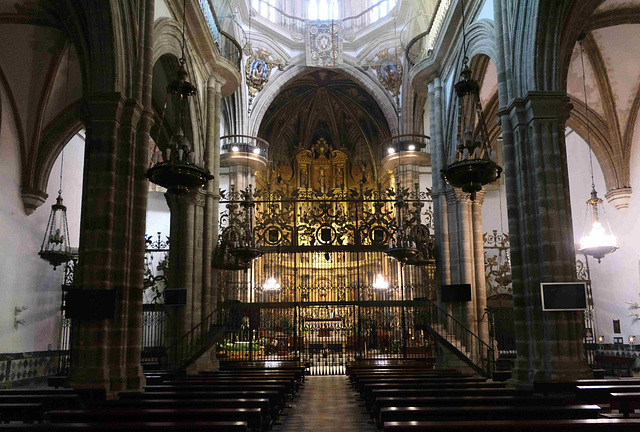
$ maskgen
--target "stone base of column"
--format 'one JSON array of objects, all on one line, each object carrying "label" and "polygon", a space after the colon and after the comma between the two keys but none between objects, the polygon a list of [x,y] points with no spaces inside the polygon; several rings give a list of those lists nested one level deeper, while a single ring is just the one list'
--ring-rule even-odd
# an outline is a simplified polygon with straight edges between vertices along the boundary
[{"label": "stone base of column", "polygon": [[115,399],[115,392],[111,391],[109,381],[104,372],[104,369],[98,368],[84,368],[80,369],[71,369],[68,381],[69,386],[74,389],[90,389],[98,391],[105,390],[107,399]]},{"label": "stone base of column", "polygon": [[219,362],[216,357],[215,352],[215,346],[206,352],[199,358],[189,366],[188,366],[186,371],[187,375],[196,375],[200,372],[205,371],[215,371],[219,370]]},{"label": "stone base of column", "polygon": [[508,382],[519,388],[531,388],[534,382],[544,382],[567,381],[582,379],[593,379],[593,372],[584,359],[571,359],[555,358],[552,365],[546,368],[542,365],[538,367],[530,365],[526,358],[516,360],[514,369],[512,371],[512,379]]},{"label": "stone base of column", "polygon": [[126,387],[127,391],[143,391],[144,387],[146,384],[146,378],[143,372],[142,365],[136,368],[132,368],[127,371],[127,378]]},{"label": "stone base of column", "polygon": [[461,373],[475,375],[478,373],[466,363],[459,358],[448,349],[444,347],[437,343],[437,348],[436,369],[455,369],[461,372]]}]

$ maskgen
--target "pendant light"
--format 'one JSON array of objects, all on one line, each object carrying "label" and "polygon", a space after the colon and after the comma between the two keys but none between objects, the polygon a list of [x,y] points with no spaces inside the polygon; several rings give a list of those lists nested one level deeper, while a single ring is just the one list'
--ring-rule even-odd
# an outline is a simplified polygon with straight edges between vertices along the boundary
[{"label": "pendant light", "polygon": [[69,241],[69,235],[66,208],[63,204],[62,191],[63,166],[64,156],[64,149],[61,156],[60,173],[60,184],[56,203],[52,205],[52,209],[49,218],[42,245],[38,255],[52,265],[55,271],[58,266],[69,261],[72,257],[71,247]]},{"label": "pendant light", "polygon": [[[441,173],[445,181],[453,187],[462,189],[462,191],[470,194],[471,200],[475,200],[476,193],[480,191],[484,185],[492,183],[499,178],[502,170],[491,158],[491,147],[488,140],[488,133],[480,99],[480,86],[477,80],[473,79],[466,50],[466,35],[464,7],[464,2],[460,1],[462,16],[463,58],[461,80],[454,84],[455,92],[458,99],[458,127],[457,140],[458,144],[455,161],[445,166]],[[471,111],[469,118],[464,115],[464,106],[470,107]],[[447,148],[447,155],[449,155],[449,148]]]},{"label": "pendant light", "polygon": [[[586,88],[586,80],[584,64],[582,38],[579,40],[585,105],[585,116],[587,127],[587,144],[589,148],[589,162],[592,190],[589,198],[586,202],[586,214],[591,216],[591,225],[585,224],[585,228],[583,232],[583,236],[580,242],[580,252],[593,257],[597,259],[599,264],[604,256],[617,250],[616,238],[612,233],[611,229],[604,213],[603,200],[598,197],[595,187],[593,170],[592,151],[590,140],[590,127],[588,102]],[[601,214],[605,225],[604,227],[601,220]]]},{"label": "pendant light", "polygon": [[[69,234],[66,208],[63,204],[62,191],[64,156],[64,148],[61,153],[59,185],[58,195],[55,203],[52,207],[41,248],[38,255],[52,265],[55,271],[58,266],[67,262],[73,257],[69,240]],[[71,47],[69,46],[67,57],[66,84],[65,93],[65,106],[68,106],[68,98],[70,65]]]},{"label": "pendant light", "polygon": [[147,178],[154,183],[177,195],[181,195],[200,188],[213,177],[205,167],[203,162],[196,164],[195,158],[196,154],[185,134],[188,119],[186,115],[190,106],[190,98],[196,94],[196,87],[187,81],[188,77],[185,66],[186,62],[185,55],[186,38],[185,34],[186,16],[186,0],[183,4],[182,55],[179,61],[179,66],[176,80],[169,84],[167,90],[167,98],[172,97],[175,114],[175,131],[162,155],[163,159],[157,158],[152,161],[153,165],[147,172]]}]

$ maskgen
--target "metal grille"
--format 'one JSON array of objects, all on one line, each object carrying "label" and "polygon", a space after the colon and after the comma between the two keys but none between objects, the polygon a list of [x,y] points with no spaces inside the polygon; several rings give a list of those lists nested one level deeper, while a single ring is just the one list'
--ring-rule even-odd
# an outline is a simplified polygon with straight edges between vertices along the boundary
[{"label": "metal grille", "polygon": [[[433,357],[433,340],[414,330],[413,298],[435,298],[435,268],[431,202],[428,193],[402,188],[384,190],[300,189],[288,194],[284,191],[254,191],[250,189],[236,192],[232,190],[222,201],[220,246],[214,261],[220,270],[219,301],[241,303],[241,330],[229,333],[218,345],[218,355],[229,360],[299,360],[315,375],[344,373],[347,363],[357,358]],[[386,255],[385,250],[404,245],[412,246],[418,252],[410,266],[402,264]],[[265,254],[245,265],[234,258],[233,250],[259,248]]]}]

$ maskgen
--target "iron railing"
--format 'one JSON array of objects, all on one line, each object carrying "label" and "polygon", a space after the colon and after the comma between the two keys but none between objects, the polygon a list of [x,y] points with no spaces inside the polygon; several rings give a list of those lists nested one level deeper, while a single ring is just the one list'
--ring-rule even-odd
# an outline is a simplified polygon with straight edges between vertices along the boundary
[{"label": "iron railing", "polygon": [[[214,41],[221,55],[235,66],[240,72],[242,53],[242,48],[233,36],[227,32],[232,29],[228,25],[225,29],[220,25],[219,16],[232,17],[232,11],[228,0],[199,0],[200,6]],[[228,22],[232,22],[230,18]]]},{"label": "iron railing", "polygon": [[163,350],[159,357],[158,362],[161,369],[173,371],[182,371],[194,361],[196,360],[214,345],[224,334],[228,330],[237,330],[240,326],[240,321],[239,302],[225,302],[222,307],[218,307],[199,323],[185,334],[177,339]]},{"label": "iron railing", "polygon": [[399,135],[395,135],[379,143],[380,161],[391,154],[402,152],[419,152],[431,155],[430,136],[419,134],[401,134]]},{"label": "iron railing", "polygon": [[238,135],[228,135],[220,137],[221,143],[221,153],[241,152],[254,154],[258,156],[262,157],[266,160],[268,159],[269,143],[265,140],[261,138],[253,136],[237,134]]},{"label": "iron railing", "polygon": [[453,353],[479,373],[487,377],[491,377],[495,364],[494,349],[482,340],[465,326],[445,311],[441,309],[429,299],[415,299],[415,313],[416,328],[429,331],[443,345],[449,348]]}]

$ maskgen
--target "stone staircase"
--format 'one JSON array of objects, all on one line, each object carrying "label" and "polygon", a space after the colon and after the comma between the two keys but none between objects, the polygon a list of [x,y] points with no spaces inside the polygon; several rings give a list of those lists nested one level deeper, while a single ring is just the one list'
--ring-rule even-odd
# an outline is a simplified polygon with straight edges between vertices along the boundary
[{"label": "stone staircase", "polygon": [[446,350],[475,372],[490,379],[495,366],[494,350],[457,320],[428,299],[415,299],[414,313],[416,318],[416,328],[424,330],[431,334],[442,348]]}]

